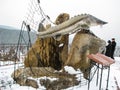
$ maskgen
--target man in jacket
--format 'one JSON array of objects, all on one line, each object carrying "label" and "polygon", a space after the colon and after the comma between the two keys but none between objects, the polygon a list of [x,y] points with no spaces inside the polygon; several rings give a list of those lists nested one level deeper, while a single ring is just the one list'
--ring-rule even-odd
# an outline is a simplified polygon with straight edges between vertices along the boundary
[{"label": "man in jacket", "polygon": [[114,58],[114,53],[116,45],[115,38],[112,38],[111,47],[111,58],[115,59]]}]

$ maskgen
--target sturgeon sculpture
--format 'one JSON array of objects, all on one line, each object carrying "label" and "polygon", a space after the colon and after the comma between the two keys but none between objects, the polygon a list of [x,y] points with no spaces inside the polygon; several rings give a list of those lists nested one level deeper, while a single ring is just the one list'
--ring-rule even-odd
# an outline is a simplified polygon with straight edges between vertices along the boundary
[{"label": "sturgeon sculpture", "polygon": [[40,32],[37,34],[39,38],[53,37],[60,36],[67,34],[70,34],[80,30],[81,29],[86,29],[86,25],[88,29],[89,27],[93,26],[102,25],[107,24],[107,22],[101,20],[89,14],[83,14],[73,17],[70,19],[58,25],[54,26],[50,28],[45,31]]}]

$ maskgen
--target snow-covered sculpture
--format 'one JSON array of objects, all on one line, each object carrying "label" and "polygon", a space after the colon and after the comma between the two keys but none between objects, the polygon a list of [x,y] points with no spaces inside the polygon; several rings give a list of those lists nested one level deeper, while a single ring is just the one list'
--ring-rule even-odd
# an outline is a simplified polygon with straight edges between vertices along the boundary
[{"label": "snow-covered sculpture", "polygon": [[[39,37],[36,41],[36,42],[32,47],[27,54],[28,54],[28,58],[27,56],[24,63],[25,65],[25,69],[20,70],[20,72],[18,76],[18,74],[19,70],[17,70],[13,73],[13,77],[16,81],[22,79],[24,79],[20,81],[24,81],[25,80],[24,85],[26,85],[26,77],[25,79],[21,77],[21,75],[24,75],[24,71],[28,77],[30,73],[31,76],[31,73],[38,75],[38,72],[36,72],[36,68],[37,70],[41,69],[46,72],[41,73],[41,71],[39,76],[36,77],[39,77],[44,76],[40,74],[44,74],[46,76],[48,75],[52,77],[57,77],[63,80],[61,83],[63,83],[65,79],[66,78],[69,76],[70,76],[70,78],[68,82],[69,84],[75,77],[75,75],[67,75],[69,74],[65,72],[65,74],[64,75],[64,71],[63,67],[67,65],[71,66],[76,69],[80,68],[79,69],[83,72],[85,78],[89,77],[88,76],[88,72],[85,71],[87,71],[89,67],[90,61],[87,57],[88,54],[100,52],[101,54],[103,50],[104,52],[105,42],[105,41],[99,38],[92,33],[91,32],[89,29],[91,26],[103,25],[107,23],[91,15],[87,14],[83,14],[73,17],[69,19],[69,15],[65,13],[61,14],[60,13],[59,19],[56,19],[56,26],[50,27],[45,30],[43,30],[38,33],[38,37]],[[75,33],[76,31],[76,34],[73,40],[72,44],[70,48],[70,52],[68,52],[68,38],[69,34]],[[42,67],[50,68],[58,70],[62,69],[63,71],[58,73],[56,72],[50,71]],[[75,85],[75,82],[73,82],[73,85]],[[70,86],[72,86],[71,83]],[[25,71],[28,70],[27,72]]]}]

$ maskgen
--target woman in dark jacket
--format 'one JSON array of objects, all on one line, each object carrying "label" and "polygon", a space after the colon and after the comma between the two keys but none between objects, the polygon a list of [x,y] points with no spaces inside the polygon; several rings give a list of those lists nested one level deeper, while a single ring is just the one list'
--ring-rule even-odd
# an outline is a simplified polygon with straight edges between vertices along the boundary
[{"label": "woman in dark jacket", "polygon": [[105,54],[106,56],[111,57],[111,51],[112,47],[111,42],[112,41],[108,40],[108,45],[106,46],[106,50]]}]

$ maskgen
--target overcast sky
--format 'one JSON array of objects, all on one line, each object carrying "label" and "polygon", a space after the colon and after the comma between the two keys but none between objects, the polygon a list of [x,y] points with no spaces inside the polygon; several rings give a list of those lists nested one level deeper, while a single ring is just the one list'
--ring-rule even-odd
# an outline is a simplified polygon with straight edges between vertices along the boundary
[{"label": "overcast sky", "polygon": [[[72,18],[74,15],[83,14],[85,13],[90,14],[104,21],[108,22],[109,23],[105,25],[101,28],[102,27],[95,27],[90,29],[98,36],[103,39],[107,41],[108,40],[112,38],[112,37],[116,38],[116,41],[119,42],[117,45],[120,46],[120,9],[120,0],[42,0],[39,2],[41,2],[40,4],[46,15],[47,15],[52,19],[50,20],[55,21],[55,18],[61,13],[66,12],[64,13],[69,13]],[[6,25],[15,27],[20,28],[22,21],[24,20],[28,10],[29,6],[29,0],[0,0],[0,25]]]}]

